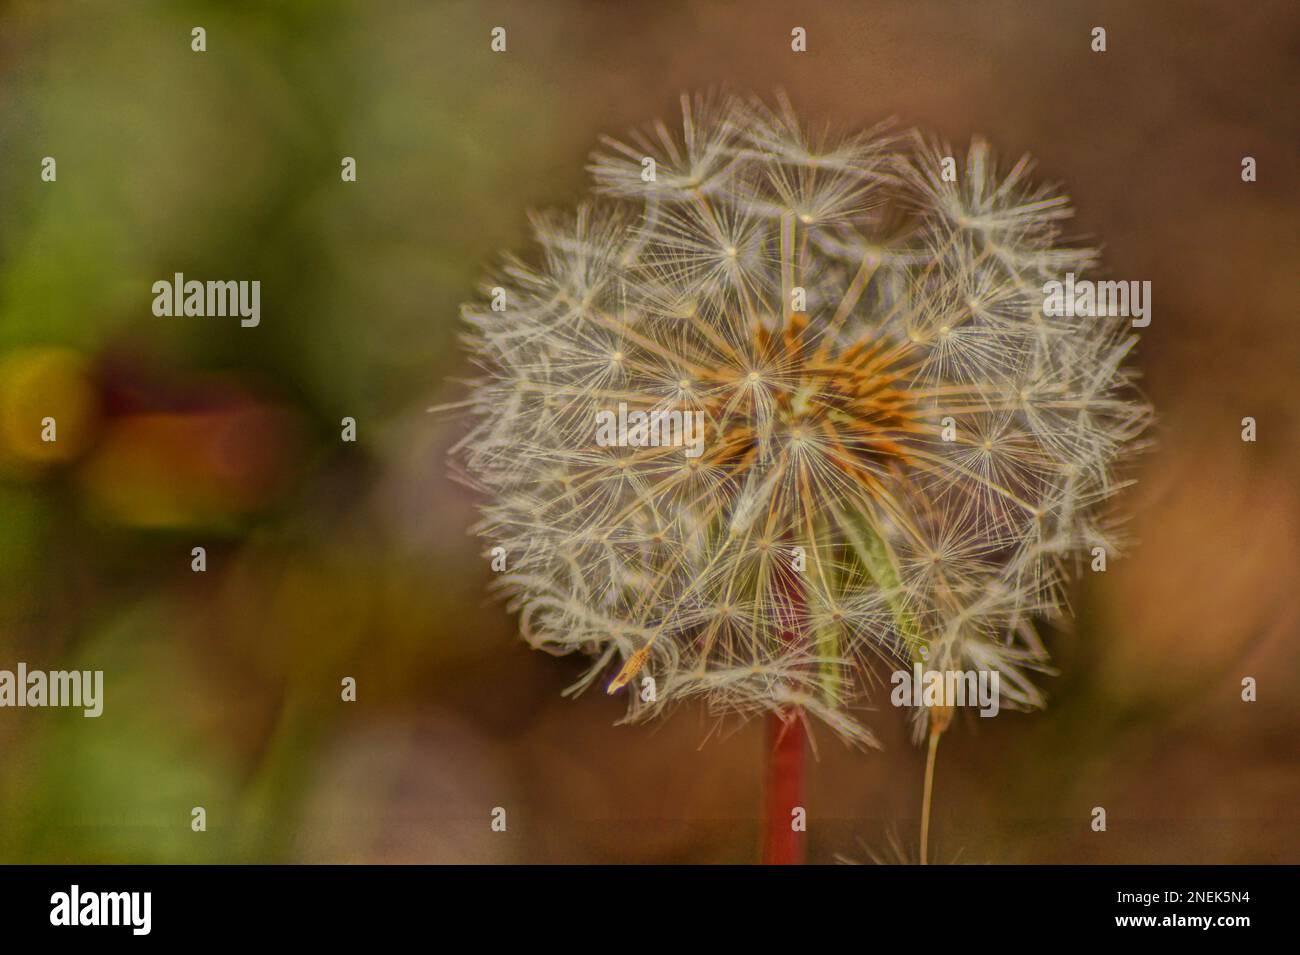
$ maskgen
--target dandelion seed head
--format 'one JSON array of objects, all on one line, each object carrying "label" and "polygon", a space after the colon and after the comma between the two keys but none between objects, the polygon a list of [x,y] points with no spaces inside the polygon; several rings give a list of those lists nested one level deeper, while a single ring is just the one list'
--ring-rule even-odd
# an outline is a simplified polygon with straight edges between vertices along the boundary
[{"label": "dandelion seed head", "polygon": [[[1030,181],[1028,159],[1001,169],[988,144],[973,142],[955,183],[942,178],[943,144],[879,127],[857,135],[811,134],[787,103],[714,95],[684,98],[680,131],[659,122],[625,140],[606,139],[590,161],[595,195],[571,214],[534,215],[535,261],[509,258],[485,288],[506,288],[506,308],[467,304],[465,342],[480,372],[472,386],[471,430],[456,450],[467,477],[483,494],[478,534],[512,554],[498,581],[531,644],[558,655],[581,651],[595,659],[579,689],[606,675],[615,689],[628,684],[629,719],[645,718],[689,697],[702,697],[720,713],[750,715],[797,704],[851,741],[872,739],[856,715],[881,661],[925,660],[928,667],[999,670],[1004,706],[1041,706],[1032,676],[1048,663],[1032,621],[1065,612],[1064,569],[1083,550],[1112,540],[1099,507],[1125,484],[1120,471],[1151,419],[1124,359],[1132,346],[1126,319],[1045,317],[1041,286],[1094,265],[1094,252],[1062,245],[1060,228],[1071,212],[1064,195]],[[683,446],[600,446],[593,422],[621,404],[636,411],[702,414],[705,441],[699,457],[685,457]],[[655,680],[652,697],[637,691],[645,677]]]}]

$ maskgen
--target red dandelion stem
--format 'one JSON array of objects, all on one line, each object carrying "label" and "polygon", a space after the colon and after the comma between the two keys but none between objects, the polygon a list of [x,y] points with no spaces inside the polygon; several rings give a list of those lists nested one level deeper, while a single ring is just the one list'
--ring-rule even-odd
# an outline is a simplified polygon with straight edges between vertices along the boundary
[{"label": "red dandelion stem", "polygon": [[767,749],[762,863],[766,865],[796,865],[805,862],[805,833],[794,829],[792,825],[794,808],[803,806],[803,783],[805,752],[804,731],[798,709],[788,709],[779,713],[773,712],[767,718]]}]

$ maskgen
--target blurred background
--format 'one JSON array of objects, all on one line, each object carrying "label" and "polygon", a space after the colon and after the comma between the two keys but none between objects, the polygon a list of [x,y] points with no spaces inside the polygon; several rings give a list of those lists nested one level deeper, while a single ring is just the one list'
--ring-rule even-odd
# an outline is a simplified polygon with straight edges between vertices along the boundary
[{"label": "blurred background", "polygon": [[[1135,356],[1162,421],[1135,488],[1120,497],[1133,545],[1101,575],[1083,570],[1073,597],[1076,626],[1047,636],[1058,666],[1046,712],[958,724],[940,747],[931,847],[936,860],[974,862],[1300,862],[1300,422],[1297,415],[1297,21],[1294,4],[953,2],[736,3],[62,2],[0,4],[0,668],[103,669],[106,701],[99,720],[72,710],[0,709],[0,862],[744,862],[756,859],[762,727],[722,725],[689,708],[654,726],[616,727],[625,705],[600,693],[561,698],[584,664],[528,651],[503,608],[486,597],[490,568],[472,536],[473,496],[446,478],[445,455],[464,425],[425,409],[459,398],[458,309],[501,249],[527,250],[526,210],[574,204],[586,187],[585,160],[597,137],[676,113],[679,92],[723,84],[767,94],[782,86],[809,121],[859,128],[890,116],[961,143],[983,133],[1010,159],[1032,151],[1040,178],[1066,183],[1078,207],[1071,235],[1102,244],[1110,277],[1153,281],[1153,319]],[[886,705],[868,716],[884,751],[851,753],[822,731],[808,785],[810,860],[897,861],[914,856],[924,753],[910,744],[903,714]],[[262,280],[262,323],[153,317],[151,283],[174,274]],[[508,53],[489,52],[492,27],[507,27]],[[58,443],[39,441],[43,416],[57,417]],[[807,29],[808,53],[790,53],[792,27]],[[341,157],[356,157],[358,182],[340,182]],[[1108,832],[1090,831],[1092,806],[1107,808]],[[1258,419],[1258,443],[1239,440],[1245,415]],[[489,831],[494,806],[508,809],[508,832]],[[1242,156],[1258,160],[1258,182],[1241,182]],[[356,418],[358,442],[339,441],[343,416]],[[192,547],[207,548],[207,573],[191,572]],[[190,51],[192,27],[207,29],[207,53]],[[1092,27],[1107,28],[1107,52],[1090,51]],[[42,157],[56,157],[57,182],[40,181]],[[340,701],[342,678],[357,679],[357,702]],[[1258,680],[1258,702],[1240,700],[1245,676]],[[194,806],[206,808],[207,832],[190,831]]]}]

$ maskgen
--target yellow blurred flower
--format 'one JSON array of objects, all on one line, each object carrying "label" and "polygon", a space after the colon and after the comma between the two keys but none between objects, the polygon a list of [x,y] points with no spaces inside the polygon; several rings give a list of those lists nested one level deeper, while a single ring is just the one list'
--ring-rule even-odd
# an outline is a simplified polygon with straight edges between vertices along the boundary
[{"label": "yellow blurred flower", "polygon": [[58,347],[39,347],[17,350],[0,357],[0,468],[24,473],[73,460],[83,454],[96,437],[100,418],[99,400],[88,362],[78,352]]}]

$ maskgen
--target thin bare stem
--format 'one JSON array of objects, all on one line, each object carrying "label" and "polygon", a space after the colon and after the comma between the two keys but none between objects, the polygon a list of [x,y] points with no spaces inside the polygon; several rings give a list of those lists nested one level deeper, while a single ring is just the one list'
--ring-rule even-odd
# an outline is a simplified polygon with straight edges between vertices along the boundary
[{"label": "thin bare stem", "polygon": [[938,744],[943,731],[932,727],[929,734],[921,814],[920,845],[920,865],[928,865],[928,851],[929,829],[934,771]]}]

